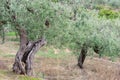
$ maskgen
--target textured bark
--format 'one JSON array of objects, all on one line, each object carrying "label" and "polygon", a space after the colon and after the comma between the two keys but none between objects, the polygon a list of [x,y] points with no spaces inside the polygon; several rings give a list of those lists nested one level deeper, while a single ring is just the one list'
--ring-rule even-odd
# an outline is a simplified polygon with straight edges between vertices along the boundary
[{"label": "textured bark", "polygon": [[20,37],[20,47],[16,55],[15,60],[13,67],[13,71],[19,74],[25,74],[25,70],[23,65],[24,63],[22,61],[23,56],[25,52],[26,46],[27,48],[27,43],[28,43],[26,31],[23,29],[17,29]]},{"label": "textured bark", "polygon": [[[87,53],[89,45],[86,43],[84,43],[81,50],[78,60],[78,66],[82,69],[83,68],[83,64],[85,60]],[[101,51],[103,47],[100,47],[96,45],[93,47],[92,47],[95,53],[99,54],[99,57],[101,57],[100,51]]]},{"label": "textured bark", "polygon": [[3,26],[1,24],[0,27],[1,25],[0,30],[0,37],[2,37],[2,45],[5,41],[5,31]]},{"label": "textured bark", "polygon": [[[15,58],[15,61],[13,65],[13,72],[20,74],[32,75],[32,71],[33,67],[32,68],[33,64],[32,66],[33,62],[33,59],[35,54],[39,49],[40,48],[46,43],[45,39],[42,38],[37,40],[38,41],[29,41],[28,39],[26,30],[23,28],[21,26],[18,22],[17,19],[18,18],[15,13],[16,12],[12,10],[10,4],[11,4],[10,0],[6,0],[5,6],[7,11],[8,11],[8,12],[10,16],[10,21],[15,27],[15,28],[17,31],[20,38],[20,46]],[[30,7],[29,10],[28,8],[29,12],[31,11]],[[4,22],[0,22],[0,24],[2,23]]]},{"label": "textured bark", "polygon": [[80,55],[78,59],[78,65],[82,70],[84,61],[85,60],[88,48],[86,44],[83,44],[83,47],[82,47]]},{"label": "textured bark", "polygon": [[102,46],[100,47],[97,45],[96,44],[93,48],[94,52],[98,54],[99,54],[99,58],[101,58],[101,52],[103,48]]},{"label": "textured bark", "polygon": [[18,32],[19,32],[20,40],[20,47],[16,55],[14,64],[13,65],[13,72],[20,74],[29,75],[31,76],[33,73],[32,69],[33,71],[33,59],[35,54],[39,49],[40,48],[47,42],[43,39],[44,38],[38,39],[39,40],[32,42],[34,41],[28,41],[26,31],[25,30],[21,28]]}]

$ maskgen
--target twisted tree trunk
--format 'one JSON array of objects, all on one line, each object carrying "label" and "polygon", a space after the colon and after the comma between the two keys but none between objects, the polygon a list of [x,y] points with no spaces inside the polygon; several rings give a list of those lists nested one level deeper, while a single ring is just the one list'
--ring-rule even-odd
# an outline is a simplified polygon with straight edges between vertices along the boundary
[{"label": "twisted tree trunk", "polygon": [[26,31],[25,30],[21,28],[18,32],[19,32],[20,40],[20,47],[16,55],[14,64],[13,65],[13,72],[20,74],[33,75],[33,59],[35,54],[39,49],[40,48],[46,43],[45,39],[42,38],[36,41],[28,41]]},{"label": "twisted tree trunk", "polygon": [[[8,22],[11,22],[15,27],[15,28],[17,31],[20,38],[20,46],[15,58],[15,61],[13,65],[13,72],[20,74],[32,75],[34,73],[32,72],[33,66],[33,59],[35,54],[39,49],[40,48],[46,43],[45,39],[42,38],[37,40],[38,41],[30,41],[28,40],[28,36],[26,31],[25,28],[21,27],[22,25],[19,24],[21,23],[17,23],[20,21],[17,21],[17,17],[18,18],[14,10],[12,10],[10,4],[11,6],[11,2],[10,0],[6,0],[5,7],[6,10],[10,16],[10,21]],[[31,9],[28,9],[29,12],[33,13]],[[4,22],[0,22],[0,24],[2,23]]]},{"label": "twisted tree trunk", "polygon": [[[20,46],[15,58],[15,61],[13,65],[13,72],[20,74],[32,75],[33,74],[32,70],[33,68],[33,64],[32,66],[33,62],[33,59],[35,54],[39,49],[40,48],[46,43],[45,39],[42,38],[37,40],[38,41],[30,41],[28,40],[28,36],[26,30],[23,28],[21,26],[18,22],[17,19],[18,17],[16,15],[14,10],[12,10],[10,4],[11,4],[10,0],[6,0],[5,7],[6,11],[8,12],[10,16],[10,21],[8,22],[11,22],[15,27],[15,28],[17,31],[20,38]],[[1,25],[1,21],[0,23]]]}]

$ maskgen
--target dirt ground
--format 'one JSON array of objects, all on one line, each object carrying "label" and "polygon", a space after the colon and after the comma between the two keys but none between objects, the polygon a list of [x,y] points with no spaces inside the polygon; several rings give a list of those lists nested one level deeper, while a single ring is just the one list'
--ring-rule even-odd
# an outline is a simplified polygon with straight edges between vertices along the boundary
[{"label": "dirt ground", "polygon": [[[117,62],[113,62],[107,59],[100,58],[94,57],[90,58],[92,57],[87,56],[87,57],[84,64],[84,69],[81,70],[76,64],[77,64],[77,59],[73,56],[68,56],[64,58],[51,58],[40,56],[36,56],[34,62],[34,77],[40,78],[44,78],[46,80],[120,80],[120,66],[119,59]],[[13,76],[12,69],[12,65],[14,61],[14,57],[17,50],[16,47],[18,48],[18,43],[9,43],[12,45],[8,45],[6,42],[4,45],[0,45],[0,55],[3,55],[1,56],[0,57],[0,70],[6,70],[9,72],[4,75],[8,77],[7,79],[2,78],[2,79],[0,74],[0,80],[8,80],[10,79],[8,78],[10,77]],[[13,55],[11,56],[5,56],[7,55]],[[13,78],[12,78],[13,80],[15,79]]]},{"label": "dirt ground", "polygon": [[[76,59],[72,57],[69,59],[68,57],[68,60],[64,59],[65,60],[57,59],[47,58],[43,57],[39,57],[38,59],[38,56],[35,60],[34,67],[34,77],[40,78],[44,78],[46,80],[120,80],[120,64],[118,63],[105,60],[97,58],[89,58],[88,56],[84,64],[84,69],[81,70],[76,64]],[[3,60],[0,59],[0,70],[7,70],[13,74],[11,71],[12,71],[12,64],[14,60],[12,59],[8,60],[10,61],[3,59],[5,60],[1,59]],[[7,74],[7,76],[12,76],[11,74]],[[0,80],[4,80],[5,79],[0,79]]]},{"label": "dirt ground", "polygon": [[43,74],[43,78],[46,78],[48,80],[120,80],[120,64],[115,62],[113,62],[106,60],[97,58],[93,58],[87,57],[87,58],[84,64],[84,69],[81,70],[76,64],[78,64],[75,62],[77,62],[76,58],[72,57],[67,58],[67,61],[66,59],[64,60],[58,59],[44,58],[40,57],[42,58],[38,58],[39,62],[35,64],[35,72],[38,74],[35,76],[39,76],[39,72]]}]

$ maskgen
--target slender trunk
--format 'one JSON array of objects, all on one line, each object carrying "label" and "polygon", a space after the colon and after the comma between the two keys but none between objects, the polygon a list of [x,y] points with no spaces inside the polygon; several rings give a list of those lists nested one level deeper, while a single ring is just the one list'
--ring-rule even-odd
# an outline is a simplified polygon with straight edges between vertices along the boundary
[{"label": "slender trunk", "polygon": [[3,25],[2,26],[0,29],[0,34],[1,32],[0,36],[2,37],[2,45],[5,41],[5,31]]},{"label": "slender trunk", "polygon": [[101,58],[102,54],[101,56],[101,52],[103,48],[102,46],[100,47],[97,45],[96,44],[93,48],[94,52],[97,54],[99,54],[99,58]]},{"label": "slender trunk", "polygon": [[3,27],[2,34],[2,43],[6,42],[5,41],[5,31]]},{"label": "slender trunk", "polygon": [[88,48],[86,44],[83,44],[83,46],[81,50],[81,52],[78,59],[78,65],[82,70],[84,61],[85,60]]}]

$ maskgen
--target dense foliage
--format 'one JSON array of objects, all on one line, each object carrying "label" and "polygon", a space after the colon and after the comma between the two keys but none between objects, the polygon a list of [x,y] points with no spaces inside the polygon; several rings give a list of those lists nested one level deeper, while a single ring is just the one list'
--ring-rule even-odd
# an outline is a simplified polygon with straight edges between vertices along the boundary
[{"label": "dense foliage", "polygon": [[108,9],[101,9],[99,12],[99,16],[102,17],[104,17],[108,19],[114,19],[119,17],[120,13],[116,11]]},{"label": "dense foliage", "polygon": [[[120,1],[118,0],[10,0],[10,10],[7,10],[5,6],[7,0],[3,0],[0,4],[0,11],[3,13],[0,13],[0,21],[5,21],[9,24],[10,28],[14,29],[15,25],[11,21],[11,15],[16,15],[17,22],[15,23],[18,23],[24,28],[27,30],[27,33],[30,40],[35,40],[43,36],[46,38],[48,45],[50,45],[61,48],[61,47],[65,47],[69,48],[74,51],[79,51],[82,45],[82,44],[87,43],[87,45],[91,48],[98,44],[99,48],[103,47],[102,48],[100,52],[105,54],[106,55],[114,56],[119,55],[120,57],[120,42],[119,44],[120,38],[120,22],[119,15],[115,12],[111,10],[104,10],[102,7],[107,6],[105,5],[109,6],[114,9],[118,10]],[[98,10],[98,6],[103,6],[99,9]],[[103,17],[104,16],[108,17],[107,18],[107,19]],[[113,18],[111,19],[108,18]]]}]

